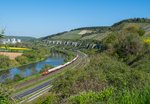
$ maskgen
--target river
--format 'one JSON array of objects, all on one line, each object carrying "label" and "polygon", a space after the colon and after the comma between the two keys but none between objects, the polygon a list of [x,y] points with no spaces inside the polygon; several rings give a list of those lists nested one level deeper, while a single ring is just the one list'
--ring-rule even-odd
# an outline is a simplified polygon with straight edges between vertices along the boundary
[{"label": "river", "polygon": [[32,75],[34,75],[40,72],[45,65],[52,65],[54,67],[58,66],[64,63],[65,57],[63,55],[59,53],[54,53],[56,54],[53,54],[49,57],[42,61],[26,65],[20,67],[16,67],[8,70],[6,71],[0,72],[0,82],[3,82],[7,80],[13,80],[16,75],[18,75],[22,77],[23,78],[28,77]]}]

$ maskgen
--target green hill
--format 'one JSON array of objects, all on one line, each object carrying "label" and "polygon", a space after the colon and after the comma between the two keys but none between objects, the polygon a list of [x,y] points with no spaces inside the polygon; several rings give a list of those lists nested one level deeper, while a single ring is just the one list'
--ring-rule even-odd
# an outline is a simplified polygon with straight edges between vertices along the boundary
[{"label": "green hill", "polygon": [[84,40],[88,39],[99,40],[109,33],[110,33],[110,28],[108,27],[87,27],[83,28],[80,28],[76,29],[66,32],[64,32],[56,34],[51,35],[43,38],[44,39],[63,39],[67,40],[65,39],[74,40]]},{"label": "green hill", "polygon": [[149,38],[150,30],[150,19],[144,18],[135,18],[133,19],[128,19],[118,22],[111,26],[107,26],[91,27],[85,27],[71,30],[71,31],[64,32],[56,34],[51,35],[43,38],[41,39],[61,39],[78,40],[85,40],[89,39],[96,40],[101,40],[111,33],[115,31],[118,31],[129,26],[130,25],[136,25],[140,27],[146,31],[145,34],[146,38],[148,36]]}]

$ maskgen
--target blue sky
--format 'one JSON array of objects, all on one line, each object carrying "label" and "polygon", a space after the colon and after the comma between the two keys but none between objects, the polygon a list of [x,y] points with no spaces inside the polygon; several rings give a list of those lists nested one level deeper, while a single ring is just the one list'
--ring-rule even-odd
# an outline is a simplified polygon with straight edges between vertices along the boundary
[{"label": "blue sky", "polygon": [[0,29],[6,27],[6,35],[30,36],[39,37],[40,37],[48,35],[55,33],[61,32],[80,27],[95,26],[105,26],[110,25],[123,19],[138,17],[145,17],[150,18],[150,0],[0,0]]}]

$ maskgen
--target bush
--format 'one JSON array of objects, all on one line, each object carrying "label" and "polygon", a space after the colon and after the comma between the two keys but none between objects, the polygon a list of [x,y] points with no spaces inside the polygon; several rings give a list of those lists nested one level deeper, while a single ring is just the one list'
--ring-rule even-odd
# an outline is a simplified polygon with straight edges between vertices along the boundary
[{"label": "bush", "polygon": [[84,92],[77,94],[79,95],[72,96],[68,98],[68,102],[66,103],[71,104],[149,104],[150,102],[150,88],[148,87],[146,87],[143,89],[142,90],[138,89],[131,90],[127,89],[117,90],[111,87],[109,88],[102,90],[104,91],[98,92]]},{"label": "bush", "polygon": [[35,101],[32,102],[32,104],[59,104],[55,101],[57,101],[57,98],[55,94],[51,93],[47,94],[45,94],[41,97],[40,97]]},{"label": "bush", "polygon": [[125,58],[129,56],[130,55],[137,55],[143,52],[144,48],[144,44],[140,38],[137,34],[121,34],[120,37],[117,38],[117,41],[114,46],[115,49],[117,54],[119,55],[119,58]]},{"label": "bush", "polygon": [[18,65],[18,63],[14,60],[10,60],[9,57],[2,55],[0,55],[0,70],[8,69],[8,68]]},{"label": "bush", "polygon": [[11,96],[12,90],[10,87],[10,86],[7,85],[7,86],[3,84],[0,84],[0,104],[11,104],[11,102],[9,98],[10,94]]},{"label": "bush", "polygon": [[112,96],[113,92],[113,88],[109,87],[111,88],[107,88],[100,92],[92,92],[94,91],[86,92],[80,92],[78,95],[69,97],[68,102],[66,103],[75,104],[95,104],[99,102],[105,102],[106,99],[110,96]]},{"label": "bush", "polygon": [[24,79],[24,78],[17,74],[18,75],[15,75],[13,80],[16,81],[18,81]]},{"label": "bush", "polygon": [[127,63],[127,64],[131,62],[144,53],[146,49],[146,46],[140,36],[142,34],[144,34],[143,30],[139,27],[135,25],[132,25],[125,28],[125,29],[117,33],[118,32],[111,34],[103,40],[103,45],[107,48],[105,48],[107,53],[110,55],[117,57],[118,57],[118,59]]},{"label": "bush", "polygon": [[17,61],[22,65],[29,63],[28,62],[28,58],[25,56],[20,56],[16,58],[16,62]]}]

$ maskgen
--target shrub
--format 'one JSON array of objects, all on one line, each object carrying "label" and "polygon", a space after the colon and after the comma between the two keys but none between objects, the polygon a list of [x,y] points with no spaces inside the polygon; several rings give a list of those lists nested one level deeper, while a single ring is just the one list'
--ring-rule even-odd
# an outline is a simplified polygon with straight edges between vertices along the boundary
[{"label": "shrub", "polygon": [[69,99],[68,103],[75,104],[95,104],[99,102],[100,103],[101,102],[105,102],[106,99],[110,96],[112,96],[113,92],[113,88],[109,87],[111,88],[107,88],[102,91],[98,92],[88,91],[90,92],[81,92],[77,95],[69,97],[69,98],[68,101]]},{"label": "shrub", "polygon": [[28,58],[25,56],[19,56],[16,58],[16,62],[17,61],[22,65],[29,63],[28,62]]}]

